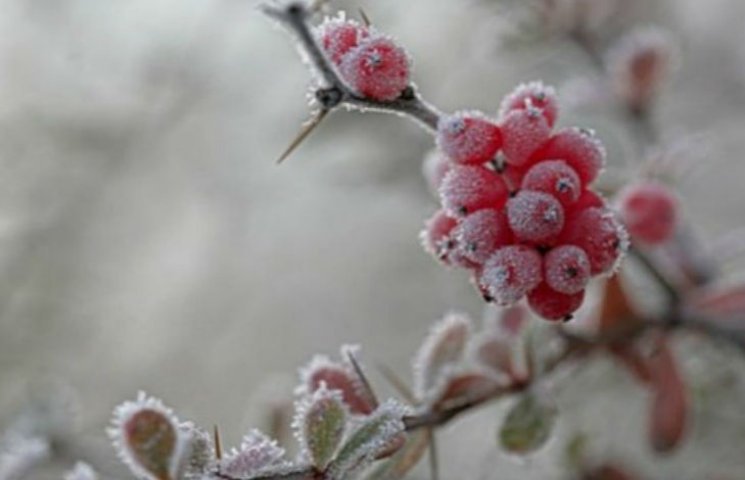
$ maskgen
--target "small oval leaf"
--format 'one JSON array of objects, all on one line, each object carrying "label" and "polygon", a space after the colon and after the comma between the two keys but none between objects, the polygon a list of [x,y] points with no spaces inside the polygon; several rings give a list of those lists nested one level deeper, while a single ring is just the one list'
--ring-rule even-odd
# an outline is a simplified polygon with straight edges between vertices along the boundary
[{"label": "small oval leaf", "polygon": [[499,441],[503,448],[510,453],[524,455],[535,451],[542,447],[549,439],[554,426],[557,414],[556,408],[549,404],[543,399],[531,394],[525,394],[509,411],[503,423],[499,433]]},{"label": "small oval leaf", "polygon": [[347,420],[347,411],[340,392],[328,390],[323,386],[313,394],[313,396],[300,403],[298,410],[298,416],[295,423],[298,435],[303,447],[307,452],[313,465],[320,470],[324,469],[333,458],[340,444],[345,431]]}]

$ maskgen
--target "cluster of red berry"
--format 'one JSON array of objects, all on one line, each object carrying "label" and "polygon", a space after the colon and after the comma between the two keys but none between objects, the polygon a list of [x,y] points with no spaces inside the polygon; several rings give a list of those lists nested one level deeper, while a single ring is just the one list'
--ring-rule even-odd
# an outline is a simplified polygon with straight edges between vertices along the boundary
[{"label": "cluster of red berry", "polygon": [[341,17],[333,19],[328,19],[318,28],[317,35],[320,44],[331,61],[336,67],[343,80],[354,92],[363,97],[380,101],[388,101],[396,99],[409,84],[410,70],[410,61],[406,52],[389,37],[368,26]]},{"label": "cluster of red berry", "polygon": [[485,298],[501,305],[510,305],[527,296],[530,307],[539,315],[550,320],[568,319],[582,303],[586,284],[592,276],[611,272],[625,247],[626,235],[604,200],[589,187],[603,167],[605,153],[602,144],[588,131],[571,127],[552,132],[559,111],[554,90],[536,82],[520,86],[504,99],[496,121],[479,112],[460,112],[442,117],[437,130],[437,149],[425,162],[425,172],[432,187],[438,190],[442,207],[427,223],[422,236],[424,247],[444,263],[472,270],[475,283]]}]

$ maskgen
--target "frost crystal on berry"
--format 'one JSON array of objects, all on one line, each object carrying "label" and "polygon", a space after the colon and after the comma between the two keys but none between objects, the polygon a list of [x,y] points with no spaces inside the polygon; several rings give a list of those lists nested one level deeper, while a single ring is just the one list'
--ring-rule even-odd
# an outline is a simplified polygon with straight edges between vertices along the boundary
[{"label": "frost crystal on berry", "polygon": [[512,110],[502,119],[501,126],[503,145],[502,149],[507,163],[511,165],[520,166],[528,162],[532,154],[542,146],[550,136],[551,129],[540,109],[532,106],[519,110]]},{"label": "frost crystal on berry", "polygon": [[327,18],[318,28],[316,34],[324,50],[333,63],[340,65],[343,58],[347,53],[358,45],[361,40],[369,36],[368,28],[361,25],[353,20],[348,20],[342,15],[337,18]]},{"label": "frost crystal on berry", "polygon": [[625,229],[617,220],[611,211],[606,209],[593,207],[577,213],[570,219],[561,239],[562,243],[575,245],[583,249],[587,254],[590,261],[592,275],[611,272],[628,246],[628,237]]},{"label": "frost crystal on berry", "polygon": [[510,226],[516,237],[521,240],[538,244],[543,243],[551,243],[561,232],[564,225],[564,211],[558,200],[552,195],[542,192],[523,190],[507,202],[507,215]]},{"label": "frost crystal on berry", "polygon": [[234,448],[223,457],[219,464],[219,470],[221,474],[237,478],[248,478],[278,468],[286,468],[289,463],[283,460],[285,452],[277,443],[258,430],[254,429],[244,436],[239,448]]},{"label": "frost crystal on berry", "polygon": [[434,196],[438,196],[439,189],[443,179],[450,169],[451,167],[451,161],[438,149],[434,149],[425,156],[422,165],[422,172],[429,190]]},{"label": "frost crystal on berry", "polygon": [[522,183],[522,188],[529,190],[542,191],[552,195],[560,201],[562,205],[567,206],[577,201],[580,196],[582,189],[581,182],[576,172],[565,162],[561,160],[541,161],[531,167],[523,178]]},{"label": "frost crystal on berry", "polygon": [[578,247],[571,245],[564,245],[552,249],[544,258],[544,277],[547,285],[558,292],[566,294],[574,294],[584,289],[591,275],[590,261],[585,251]]},{"label": "frost crystal on berry", "polygon": [[482,164],[493,159],[501,146],[501,135],[499,127],[480,112],[458,112],[452,115],[444,116],[439,120],[436,140],[438,147],[453,161],[460,164]]},{"label": "frost crystal on berry", "polygon": [[571,319],[572,315],[582,304],[584,297],[584,289],[570,295],[558,292],[550,288],[546,283],[543,283],[528,294],[528,304],[534,312],[545,319],[554,321],[559,320],[567,320]]},{"label": "frost crystal on berry", "polygon": [[606,153],[604,146],[590,130],[577,128],[566,128],[557,132],[541,150],[535,154],[537,160],[562,160],[572,167],[586,186],[596,179],[604,166]]},{"label": "frost crystal on berry", "polygon": [[450,252],[455,246],[454,240],[451,233],[457,224],[456,220],[448,215],[444,210],[438,210],[425,223],[425,227],[420,234],[420,240],[424,250],[440,261],[448,263],[448,256]]},{"label": "frost crystal on berry", "polygon": [[440,188],[440,197],[443,206],[451,216],[463,216],[484,208],[501,208],[507,200],[508,192],[503,180],[498,174],[484,167],[478,166],[466,166],[454,165],[445,177]]},{"label": "frost crystal on berry", "polygon": [[355,92],[364,97],[380,101],[390,101],[396,99],[409,84],[410,62],[406,52],[389,38],[381,35],[365,38],[358,46],[346,53],[342,60],[340,71],[343,78]]},{"label": "frost crystal on berry", "polygon": [[510,305],[520,300],[526,294],[540,283],[542,279],[542,260],[540,254],[533,248],[522,245],[513,245],[498,249],[486,262],[483,269],[480,281],[499,305]]},{"label": "frost crystal on berry", "polygon": [[524,83],[519,85],[503,99],[498,113],[499,118],[503,118],[513,110],[524,110],[532,107],[540,109],[546,120],[549,127],[553,127],[558,116],[558,99],[554,88],[546,85],[539,81]]},{"label": "frost crystal on berry", "polygon": [[496,249],[512,242],[512,235],[505,215],[498,210],[484,209],[471,214],[462,219],[453,232],[458,248],[464,257],[478,264],[483,264]]}]

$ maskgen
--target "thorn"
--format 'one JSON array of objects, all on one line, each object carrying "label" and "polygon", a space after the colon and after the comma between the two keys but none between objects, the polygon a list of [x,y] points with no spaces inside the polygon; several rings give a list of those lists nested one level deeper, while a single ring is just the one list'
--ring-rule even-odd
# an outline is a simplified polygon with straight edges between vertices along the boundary
[{"label": "thorn", "polygon": [[327,115],[330,110],[322,109],[304,126],[290,144],[280,156],[276,163],[280,164],[313,132]]},{"label": "thorn", "polygon": [[359,7],[359,13],[364,25],[369,28],[372,24],[369,17],[368,16],[362,7]]},{"label": "thorn", "polygon": [[368,398],[374,408],[378,408],[379,402],[372,388],[370,383],[361,368],[351,349],[346,351],[348,359],[361,382],[365,394]]},{"label": "thorn", "polygon": [[391,368],[386,365],[381,363],[377,363],[376,366],[379,371],[383,376],[400,395],[407,401],[413,405],[417,402],[413,393],[405,383]]},{"label": "thorn", "polygon": [[434,431],[431,429],[428,430],[429,450],[429,463],[431,476],[431,480],[439,480],[439,469],[438,452],[435,437]]},{"label": "thorn", "polygon": [[214,445],[215,453],[215,457],[218,461],[222,459],[222,453],[221,440],[219,430],[217,425],[214,425],[213,430]]}]

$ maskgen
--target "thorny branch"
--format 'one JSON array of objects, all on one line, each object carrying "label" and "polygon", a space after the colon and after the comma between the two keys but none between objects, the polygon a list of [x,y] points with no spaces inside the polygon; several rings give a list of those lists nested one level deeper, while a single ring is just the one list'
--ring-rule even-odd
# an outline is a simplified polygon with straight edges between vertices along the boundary
[{"label": "thorny branch", "polygon": [[[617,343],[630,341],[650,331],[659,330],[686,330],[701,333],[711,338],[729,342],[745,353],[745,337],[742,331],[723,327],[713,319],[687,315],[681,307],[684,299],[679,286],[645,252],[632,247],[629,254],[637,260],[664,291],[668,300],[668,315],[661,320],[647,319],[591,338],[574,335],[559,328],[559,332],[565,341],[565,348],[547,364],[540,375],[472,393],[437,408],[402,418],[406,431],[411,432],[421,429],[434,429],[448,423],[462,414],[508,395],[527,391],[571,361]],[[300,2],[286,5],[263,6],[263,11],[292,31],[300,43],[301,51],[318,74],[322,83],[315,92],[315,99],[319,104],[323,115],[341,106],[363,110],[370,110],[405,115],[417,121],[430,131],[435,131],[440,117],[439,111],[421,98],[413,86],[408,87],[397,100],[381,102],[358,96],[344,83],[322,51],[309,27],[309,19],[316,12]],[[648,110],[632,112],[629,117],[639,142],[645,144],[655,143],[658,135]],[[601,53],[593,39],[583,32],[576,32],[569,37],[588,57],[595,68],[603,69],[605,65]],[[282,475],[260,477],[260,480],[319,480],[325,477],[311,468]],[[229,480],[241,480],[225,476],[220,477]]]}]

